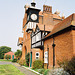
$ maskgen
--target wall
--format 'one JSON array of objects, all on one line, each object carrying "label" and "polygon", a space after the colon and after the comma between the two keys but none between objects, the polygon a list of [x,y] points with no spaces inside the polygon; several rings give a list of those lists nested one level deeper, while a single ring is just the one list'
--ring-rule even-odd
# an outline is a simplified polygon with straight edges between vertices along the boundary
[{"label": "wall", "polygon": [[[39,60],[42,60],[43,62],[43,50],[42,50],[38,48],[33,48],[35,49],[31,49],[32,53],[32,62],[34,62],[36,59],[36,52],[39,52]],[[31,64],[33,65],[33,63]]]},{"label": "wall", "polygon": [[[63,33],[55,37],[54,36],[55,41],[54,41],[56,46],[55,47],[55,67],[58,67],[57,61],[62,61],[67,59],[70,60],[73,56],[73,44],[72,31],[68,31],[68,32]],[[53,38],[49,38],[51,39],[49,39],[44,42],[45,50],[44,51],[48,50],[47,49],[47,43],[49,46],[49,66],[48,67],[49,69],[53,67],[53,47],[52,46],[53,42]]]},{"label": "wall", "polygon": [[75,57],[75,30],[72,30],[73,40],[73,54]]},{"label": "wall", "polygon": [[6,55],[11,55],[11,59],[12,59],[12,55],[14,55],[14,58],[16,58],[13,52],[7,52],[9,53],[5,53],[4,58],[4,60]]}]

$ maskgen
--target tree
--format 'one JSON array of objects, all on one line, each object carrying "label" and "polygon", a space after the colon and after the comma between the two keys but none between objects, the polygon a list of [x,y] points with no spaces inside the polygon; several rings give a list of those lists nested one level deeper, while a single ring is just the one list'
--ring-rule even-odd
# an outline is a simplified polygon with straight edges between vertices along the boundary
[{"label": "tree", "polygon": [[10,49],[12,48],[5,46],[1,46],[0,49],[0,59],[4,59],[4,54],[12,50]]},{"label": "tree", "polygon": [[21,50],[17,50],[15,53],[15,56],[19,59],[20,59],[22,55],[22,51]]}]

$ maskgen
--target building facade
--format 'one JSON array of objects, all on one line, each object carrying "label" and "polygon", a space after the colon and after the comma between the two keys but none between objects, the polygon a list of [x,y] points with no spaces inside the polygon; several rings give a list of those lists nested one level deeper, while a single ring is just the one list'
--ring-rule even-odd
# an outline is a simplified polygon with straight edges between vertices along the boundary
[{"label": "building facade", "polygon": [[63,58],[67,57],[65,58],[67,59],[71,59],[74,54],[75,54],[74,45],[74,27],[72,31],[71,27],[70,30],[65,28],[70,26],[72,20],[73,27],[75,24],[75,16],[74,14],[72,15],[68,18],[64,19],[64,16],[60,17],[59,14],[60,14],[57,10],[53,15],[52,11],[52,7],[51,6],[43,5],[43,11],[42,11],[34,6],[37,4],[34,2],[32,2],[30,7],[30,5],[25,5],[25,14],[23,20],[23,36],[22,41],[20,38],[22,37],[20,37],[18,41],[18,45],[21,45],[22,47],[22,59],[25,59],[25,55],[28,53],[30,53],[30,65],[28,66],[32,67],[34,61],[39,59],[43,61],[44,61],[44,67],[47,68],[58,67],[57,62],[57,61],[61,60],[65,60]]},{"label": "building facade", "polygon": [[16,58],[14,53],[12,52],[8,52],[4,54],[4,60],[6,55],[10,55],[11,59],[10,57],[11,60]]}]

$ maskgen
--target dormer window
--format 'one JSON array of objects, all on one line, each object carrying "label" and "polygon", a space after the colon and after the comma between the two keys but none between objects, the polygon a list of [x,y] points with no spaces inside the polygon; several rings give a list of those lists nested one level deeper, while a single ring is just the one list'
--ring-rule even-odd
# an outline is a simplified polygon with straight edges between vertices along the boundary
[{"label": "dormer window", "polygon": [[42,38],[44,38],[47,34],[48,36],[48,31],[43,32],[45,31],[43,30],[39,30],[41,29],[37,26],[35,31],[34,34],[34,36],[32,32],[31,39],[31,48],[38,48],[42,49],[43,48],[43,44],[44,44],[42,40]]}]

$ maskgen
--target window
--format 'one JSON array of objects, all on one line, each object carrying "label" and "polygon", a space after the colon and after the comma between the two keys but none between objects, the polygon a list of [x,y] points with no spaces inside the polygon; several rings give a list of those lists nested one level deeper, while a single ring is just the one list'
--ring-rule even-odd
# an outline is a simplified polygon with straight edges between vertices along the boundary
[{"label": "window", "polygon": [[40,59],[39,58],[39,52],[36,52],[36,60]]},{"label": "window", "polygon": [[41,40],[41,33],[40,31],[37,35],[36,33],[36,42],[40,40]]},{"label": "window", "polygon": [[44,63],[48,63],[48,52],[47,50],[44,54]]},{"label": "window", "polygon": [[36,42],[35,40],[35,36],[33,36],[32,39],[32,44]]}]

